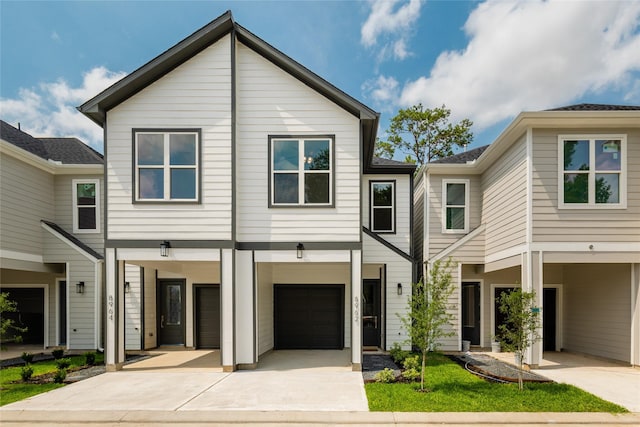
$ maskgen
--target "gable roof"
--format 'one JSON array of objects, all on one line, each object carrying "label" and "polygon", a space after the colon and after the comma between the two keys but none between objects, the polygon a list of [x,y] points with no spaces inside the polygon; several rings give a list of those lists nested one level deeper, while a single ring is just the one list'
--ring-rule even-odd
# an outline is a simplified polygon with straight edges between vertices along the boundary
[{"label": "gable roof", "polygon": [[76,138],[36,138],[12,126],[4,121],[0,120],[0,137],[11,144],[39,157],[45,160],[51,160],[69,165],[73,164],[88,165],[94,164],[99,165],[103,165],[103,156],[83,142]]},{"label": "gable roof", "polygon": [[544,111],[621,111],[640,110],[640,106],[624,105],[595,104],[587,103],[578,104],[572,105],[546,110]]},{"label": "gable roof", "polygon": [[58,225],[50,221],[45,220],[41,220],[41,224],[50,230],[54,232],[59,234],[61,238],[62,238],[82,252],[83,252],[96,260],[101,260],[105,258],[93,249],[85,244],[72,234],[68,232]]},{"label": "gable roof", "polygon": [[383,158],[373,156],[370,165],[363,171],[366,173],[408,173],[413,174],[417,166],[414,164]]},{"label": "gable roof", "polygon": [[435,163],[458,164],[465,164],[477,160],[482,154],[490,145],[489,144],[464,152],[460,153],[447,157],[435,160],[429,163]]}]

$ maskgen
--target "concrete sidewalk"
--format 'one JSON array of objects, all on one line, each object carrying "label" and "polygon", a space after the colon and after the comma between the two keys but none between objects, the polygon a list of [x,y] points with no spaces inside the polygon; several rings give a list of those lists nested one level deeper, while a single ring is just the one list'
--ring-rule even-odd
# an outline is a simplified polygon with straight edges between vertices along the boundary
[{"label": "concrete sidewalk", "polygon": [[616,415],[601,413],[406,413],[372,412],[244,411],[56,411],[0,411],[0,418],[3,427],[13,427],[31,425],[61,425],[76,427],[89,425],[112,426],[164,426],[177,425],[195,427],[214,425],[220,426],[271,425],[323,426],[330,425],[367,426],[407,426],[411,425],[430,426],[448,425],[453,426],[532,426],[553,425],[574,426],[597,425],[625,425],[636,426],[640,425],[640,414],[628,414]]}]

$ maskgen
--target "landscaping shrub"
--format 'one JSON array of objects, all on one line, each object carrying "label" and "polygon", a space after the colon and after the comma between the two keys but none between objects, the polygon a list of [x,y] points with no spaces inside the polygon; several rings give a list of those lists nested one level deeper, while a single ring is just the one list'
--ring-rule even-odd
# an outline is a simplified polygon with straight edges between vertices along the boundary
[{"label": "landscaping shrub", "polygon": [[64,353],[64,349],[62,348],[57,348],[52,351],[53,358],[55,359],[59,359],[63,357]]},{"label": "landscaping shrub", "polygon": [[408,368],[410,369],[405,369],[402,373],[402,378],[406,380],[412,382],[417,381],[420,377],[420,372],[418,369],[414,368]]},{"label": "landscaping shrub", "polygon": [[23,382],[26,382],[30,380],[32,376],[34,371],[33,367],[29,364],[27,364],[21,368],[20,375]]},{"label": "landscaping shrub", "polygon": [[386,368],[376,374],[374,378],[375,381],[381,383],[390,383],[395,381],[395,375],[393,370],[389,368]]},{"label": "landscaping shrub", "polygon": [[32,363],[34,356],[33,354],[27,352],[23,352],[21,356],[22,360],[27,364],[28,364]]},{"label": "landscaping shrub", "polygon": [[61,358],[56,361],[56,365],[59,370],[63,370],[67,368],[71,365],[71,359],[69,358]]},{"label": "landscaping shrub", "polygon": [[84,354],[85,358],[85,361],[86,365],[91,366],[95,364],[96,354],[95,352],[88,352]]},{"label": "landscaping shrub", "polygon": [[393,347],[389,350],[390,355],[395,363],[399,366],[402,366],[405,359],[411,354],[410,351],[405,350],[401,349],[400,345],[398,343],[394,343]]},{"label": "landscaping shrub", "polygon": [[416,370],[419,374],[421,367],[420,361],[418,355],[414,355],[412,356],[406,357],[403,362],[403,366],[405,370],[412,370],[410,369]]},{"label": "landscaping shrub", "polygon": [[53,377],[54,383],[60,384],[63,383],[66,378],[66,371],[63,369],[58,369],[55,374],[54,379]]}]

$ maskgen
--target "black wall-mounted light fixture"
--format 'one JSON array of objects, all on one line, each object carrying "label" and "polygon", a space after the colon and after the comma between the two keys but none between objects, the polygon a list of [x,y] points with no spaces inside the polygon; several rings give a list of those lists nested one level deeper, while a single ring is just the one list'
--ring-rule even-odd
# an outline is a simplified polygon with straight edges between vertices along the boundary
[{"label": "black wall-mounted light fixture", "polygon": [[302,243],[298,243],[298,244],[296,247],[296,255],[297,259],[302,259],[303,257],[304,246]]},{"label": "black wall-mounted light fixture", "polygon": [[403,284],[399,283],[397,285],[397,293],[398,295],[402,295],[402,285]]},{"label": "black wall-mounted light fixture", "polygon": [[85,284],[83,281],[76,283],[76,293],[81,294],[85,293],[84,292]]},{"label": "black wall-mounted light fixture", "polygon": [[169,253],[169,249],[171,246],[170,242],[168,241],[163,241],[160,245],[160,255],[163,257],[168,257]]},{"label": "black wall-mounted light fixture", "polygon": [[124,284],[124,292],[126,293],[130,293],[131,288],[130,283],[131,282],[126,281]]}]

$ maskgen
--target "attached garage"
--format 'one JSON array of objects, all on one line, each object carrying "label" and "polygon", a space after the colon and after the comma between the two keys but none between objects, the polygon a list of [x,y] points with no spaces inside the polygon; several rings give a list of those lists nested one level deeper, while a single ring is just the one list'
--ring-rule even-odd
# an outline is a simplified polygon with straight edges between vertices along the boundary
[{"label": "attached garage", "polygon": [[28,329],[21,334],[23,343],[26,344],[44,344],[45,296],[44,288],[28,288],[22,287],[20,288],[2,288],[1,291],[9,294],[9,300],[13,301],[17,303],[17,312],[5,313],[6,319],[12,319],[17,326],[24,327]]},{"label": "attached garage", "polygon": [[274,284],[274,336],[276,349],[342,349],[344,345],[344,285]]}]

